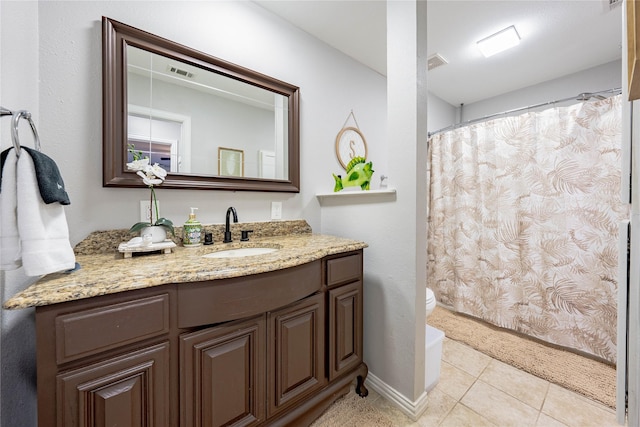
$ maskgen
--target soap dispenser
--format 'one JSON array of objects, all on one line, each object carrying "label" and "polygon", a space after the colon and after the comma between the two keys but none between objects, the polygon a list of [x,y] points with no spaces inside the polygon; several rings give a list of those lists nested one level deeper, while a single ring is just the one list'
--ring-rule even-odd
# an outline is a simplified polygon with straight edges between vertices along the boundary
[{"label": "soap dispenser", "polygon": [[188,219],[184,224],[183,229],[183,245],[186,247],[197,247],[201,245],[201,237],[202,227],[200,222],[196,218],[195,212],[198,208],[191,207],[191,212]]}]

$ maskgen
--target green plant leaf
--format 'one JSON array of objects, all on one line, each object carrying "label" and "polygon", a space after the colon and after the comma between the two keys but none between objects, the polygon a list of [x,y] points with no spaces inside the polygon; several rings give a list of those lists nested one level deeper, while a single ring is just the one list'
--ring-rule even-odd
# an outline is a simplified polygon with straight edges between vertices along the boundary
[{"label": "green plant leaf", "polygon": [[148,222],[139,222],[135,224],[129,229],[129,233],[133,233],[141,231],[142,229],[152,225]]}]

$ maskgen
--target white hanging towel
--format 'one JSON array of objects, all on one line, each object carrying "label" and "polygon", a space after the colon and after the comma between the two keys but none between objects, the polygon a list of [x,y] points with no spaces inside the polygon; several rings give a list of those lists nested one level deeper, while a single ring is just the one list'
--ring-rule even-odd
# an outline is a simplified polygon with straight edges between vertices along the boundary
[{"label": "white hanging towel", "polygon": [[[45,203],[41,195],[33,159],[28,150],[22,149],[17,162],[17,197],[18,229],[22,254],[22,265],[27,276],[37,276],[59,271],[73,269],[75,265],[75,255],[69,241],[68,226],[63,206],[59,203]],[[5,191],[3,183],[1,192]]]},{"label": "white hanging towel", "polygon": [[13,149],[9,149],[2,153],[3,159],[1,172],[0,189],[0,270],[14,270],[18,268],[22,265],[21,258],[19,237],[17,221],[17,185],[16,168],[17,158]]}]

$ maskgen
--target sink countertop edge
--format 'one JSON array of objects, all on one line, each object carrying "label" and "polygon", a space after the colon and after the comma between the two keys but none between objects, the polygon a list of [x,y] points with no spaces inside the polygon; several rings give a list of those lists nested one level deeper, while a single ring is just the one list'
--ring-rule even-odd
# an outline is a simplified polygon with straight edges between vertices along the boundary
[{"label": "sink countertop edge", "polygon": [[[18,309],[49,305],[133,290],[177,283],[190,283],[239,277],[269,272],[293,267],[317,260],[329,255],[359,250],[368,247],[366,243],[350,239],[326,235],[309,233],[304,234],[259,238],[254,239],[245,244],[248,248],[263,245],[280,246],[279,250],[271,253],[248,257],[226,258],[203,258],[202,254],[232,248],[226,244],[220,243],[215,245],[192,248],[176,247],[172,254],[154,254],[124,259],[120,253],[113,253],[76,256],[81,269],[69,274],[63,273],[56,273],[45,276],[4,303],[3,309]],[[243,242],[232,243],[233,248],[243,247]]]}]

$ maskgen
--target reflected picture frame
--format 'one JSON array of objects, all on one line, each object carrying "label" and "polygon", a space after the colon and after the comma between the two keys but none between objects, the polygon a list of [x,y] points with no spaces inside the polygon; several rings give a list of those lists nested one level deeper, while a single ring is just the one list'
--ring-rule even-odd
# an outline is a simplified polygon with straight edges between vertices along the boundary
[{"label": "reflected picture frame", "polygon": [[222,147],[218,147],[218,175],[223,176],[244,177],[244,150]]}]

